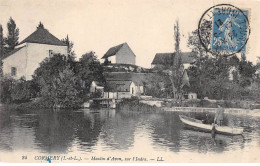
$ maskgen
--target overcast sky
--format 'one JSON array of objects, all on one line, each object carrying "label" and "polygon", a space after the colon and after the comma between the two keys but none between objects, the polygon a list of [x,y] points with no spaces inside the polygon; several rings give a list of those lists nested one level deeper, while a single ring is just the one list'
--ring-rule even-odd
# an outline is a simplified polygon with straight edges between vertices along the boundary
[{"label": "overcast sky", "polygon": [[0,22],[4,28],[4,33],[6,36],[6,24],[11,15],[20,30],[20,41],[35,31],[40,20],[50,32],[59,39],[63,38],[68,34],[70,38],[74,43],[74,49],[78,57],[87,52],[92,50],[96,52],[100,59],[110,47],[127,42],[136,55],[136,64],[145,67],[149,67],[155,54],[161,52],[174,52],[173,28],[175,21],[179,20],[181,36],[181,51],[191,51],[187,47],[187,42],[188,34],[197,28],[199,20],[203,13],[209,8],[214,5],[224,3],[232,4],[241,9],[250,9],[251,13],[250,23],[251,29],[251,34],[247,48],[249,52],[247,56],[249,60],[256,61],[256,57],[259,56],[260,23],[259,17],[260,13],[260,2],[249,0],[224,0],[153,0],[59,0],[0,0]]}]

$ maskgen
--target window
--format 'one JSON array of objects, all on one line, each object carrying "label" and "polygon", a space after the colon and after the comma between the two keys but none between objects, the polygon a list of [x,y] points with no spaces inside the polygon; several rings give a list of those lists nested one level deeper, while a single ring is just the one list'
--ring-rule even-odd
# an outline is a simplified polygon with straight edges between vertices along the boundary
[{"label": "window", "polygon": [[132,94],[134,94],[134,88],[132,86]]},{"label": "window", "polygon": [[53,50],[49,50],[49,56],[50,58],[53,57]]},{"label": "window", "polygon": [[15,67],[11,67],[11,76],[16,76],[17,72],[17,68]]}]

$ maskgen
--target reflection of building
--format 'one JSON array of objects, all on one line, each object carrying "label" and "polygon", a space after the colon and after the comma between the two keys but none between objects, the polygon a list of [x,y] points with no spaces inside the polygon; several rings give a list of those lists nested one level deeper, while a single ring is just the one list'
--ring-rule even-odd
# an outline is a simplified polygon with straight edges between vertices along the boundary
[{"label": "reflection of building", "polygon": [[23,77],[27,80],[33,79],[32,78],[32,76],[34,72],[39,66],[40,62],[41,62],[46,58],[58,53],[66,55],[67,53],[67,46],[57,38],[50,33],[47,29],[41,28],[39,28],[29,36],[26,38],[12,51],[3,58],[3,71],[4,75],[10,76],[16,79]]},{"label": "reflection of building", "polygon": [[126,42],[122,44],[118,45],[111,48],[110,48],[102,58],[103,62],[115,64],[130,64],[135,65],[135,60],[136,56]]}]

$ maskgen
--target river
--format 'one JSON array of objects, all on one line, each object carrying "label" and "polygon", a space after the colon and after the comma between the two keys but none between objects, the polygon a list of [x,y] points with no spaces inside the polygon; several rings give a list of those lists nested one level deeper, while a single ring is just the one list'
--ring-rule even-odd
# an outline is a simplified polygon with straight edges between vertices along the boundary
[{"label": "river", "polygon": [[[90,158],[95,157],[126,157],[133,159],[133,157],[141,157],[147,159],[143,162],[205,162],[236,161],[240,162],[245,161],[260,161],[258,156],[260,149],[260,117],[256,117],[247,115],[242,115],[226,114],[226,125],[233,126],[239,126],[244,128],[243,136],[233,136],[217,135],[213,139],[210,133],[197,132],[185,129],[178,116],[181,112],[169,112],[165,111],[149,113],[134,113],[129,111],[103,110],[91,110],[87,109],[77,110],[68,110],[60,112],[56,112],[49,110],[8,110],[8,108],[1,108],[0,115],[0,161],[17,161],[21,162],[26,161],[38,162],[34,155],[56,155],[77,156],[81,157],[83,162],[95,162]],[[22,160],[22,155],[27,157],[24,160]],[[197,116],[203,113],[196,113]],[[242,156],[234,158],[237,155]],[[159,159],[164,161],[157,161]]]}]

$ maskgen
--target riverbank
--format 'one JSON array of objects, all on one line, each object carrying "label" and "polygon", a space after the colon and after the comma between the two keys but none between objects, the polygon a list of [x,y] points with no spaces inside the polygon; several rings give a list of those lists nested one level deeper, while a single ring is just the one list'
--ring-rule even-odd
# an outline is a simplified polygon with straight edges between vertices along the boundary
[{"label": "riverbank", "polygon": [[[215,113],[216,109],[217,108],[211,108],[195,107],[161,107],[160,109],[163,111],[181,112],[204,112]],[[224,113],[229,114],[238,114],[245,115],[260,116],[260,109],[256,109],[252,110],[248,109],[232,108],[225,108],[224,111]]]},{"label": "riverbank", "polygon": [[[210,105],[210,107],[205,107],[189,106],[185,106],[187,107],[180,106],[170,105],[168,101],[158,100],[156,100],[152,98],[148,99],[150,100],[146,100],[130,99],[124,100],[118,104],[118,109],[121,111],[126,110],[130,110],[133,112],[140,112],[161,111],[180,112],[192,112],[211,113],[215,113],[217,106],[214,107],[214,105]],[[223,111],[227,114],[236,114],[245,115],[260,116],[260,109],[255,109],[235,108],[227,108],[224,106],[225,111]]]},{"label": "riverbank", "polygon": [[256,101],[240,100],[220,100],[202,99],[185,99],[181,101],[175,100],[176,99],[157,98],[142,98],[140,101],[141,103],[146,104],[151,106],[162,107],[166,106],[167,107],[193,107],[212,108],[217,108],[217,105],[220,104],[225,108],[229,108],[248,109],[252,110],[256,109],[260,109],[260,103],[254,102]]}]

